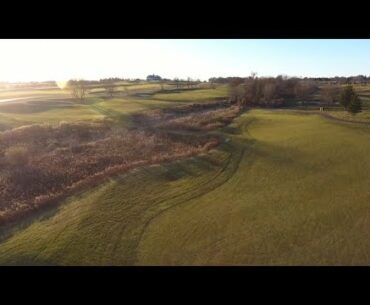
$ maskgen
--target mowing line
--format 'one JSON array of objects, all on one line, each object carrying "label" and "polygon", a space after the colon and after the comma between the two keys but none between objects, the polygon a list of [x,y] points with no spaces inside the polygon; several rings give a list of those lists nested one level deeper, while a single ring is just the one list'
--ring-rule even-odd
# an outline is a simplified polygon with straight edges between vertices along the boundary
[{"label": "mowing line", "polygon": [[[196,194],[178,202],[160,211],[145,222],[142,230],[137,242],[136,251],[137,252],[146,230],[154,219],[162,214],[167,211],[182,204],[190,201],[194,199],[199,198],[215,190],[220,187],[231,179],[237,171],[239,167],[240,163],[244,156],[245,151],[245,147],[242,145],[239,156],[237,158],[235,165],[231,167],[231,171],[229,175],[224,179],[214,185],[210,183],[222,175],[226,170],[230,164],[233,158],[233,153],[231,153],[229,158],[225,166],[216,174],[214,178],[209,180],[200,186],[194,190],[200,190],[200,193]],[[172,198],[176,198],[187,194],[190,192],[186,192]],[[172,199],[170,197],[169,199],[163,200],[164,202]],[[208,184],[212,187],[207,188]],[[205,191],[203,187],[206,187]]]}]

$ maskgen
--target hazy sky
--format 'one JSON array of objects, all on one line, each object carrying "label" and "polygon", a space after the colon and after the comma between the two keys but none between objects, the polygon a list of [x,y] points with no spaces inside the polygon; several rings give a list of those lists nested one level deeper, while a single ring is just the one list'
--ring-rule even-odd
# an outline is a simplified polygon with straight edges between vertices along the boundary
[{"label": "hazy sky", "polygon": [[252,71],[257,72],[259,76],[275,76],[282,73],[291,76],[345,76],[363,74],[370,75],[370,40],[332,40],[328,39],[316,40],[305,39],[301,40],[230,39],[217,40],[213,39],[169,40],[62,40],[10,40],[2,39],[0,43],[0,81],[28,81],[65,80],[73,78],[96,79],[110,77],[135,78],[144,78],[149,74],[155,73],[167,78],[177,77],[182,78],[190,77],[204,80],[214,76],[248,76]]}]

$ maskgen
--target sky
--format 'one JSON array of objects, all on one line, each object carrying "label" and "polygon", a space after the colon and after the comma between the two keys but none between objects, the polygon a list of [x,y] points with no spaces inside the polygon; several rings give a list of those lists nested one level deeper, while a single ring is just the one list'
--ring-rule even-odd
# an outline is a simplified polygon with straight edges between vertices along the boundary
[{"label": "sky", "polygon": [[22,39],[1,39],[0,44],[0,81],[14,82],[23,81],[44,81],[51,80],[62,81],[70,79],[96,79],[113,77],[128,78],[145,78],[149,74],[157,74],[165,78],[188,78],[206,80],[211,77],[249,76],[251,72],[256,72],[258,76],[276,76],[280,74],[301,77],[328,77],[335,76],[370,75],[370,39],[345,40],[327,39],[189,39],[121,39],[114,40],[102,39]]}]

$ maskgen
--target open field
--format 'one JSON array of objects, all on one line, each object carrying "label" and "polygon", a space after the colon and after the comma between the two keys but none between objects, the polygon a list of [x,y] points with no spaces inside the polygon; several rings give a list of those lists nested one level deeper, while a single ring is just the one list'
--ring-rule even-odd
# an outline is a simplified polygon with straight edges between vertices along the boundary
[{"label": "open field", "polygon": [[164,94],[160,93],[154,94],[153,98],[161,100],[173,101],[184,102],[192,102],[207,101],[217,99],[225,99],[228,95],[227,86],[218,86],[217,88],[213,89],[188,90],[178,93],[166,93]]},{"label": "open field", "polygon": [[52,88],[50,89],[41,90],[33,89],[35,90],[30,89],[24,90],[0,90],[0,102],[4,99],[9,99],[26,98],[30,97],[39,98],[47,98],[52,97],[50,98],[64,97],[68,96],[68,92],[65,91],[58,88]]},{"label": "open field", "polygon": [[[171,84],[167,83],[160,83],[162,82],[154,83],[143,82],[139,83],[125,83],[119,82],[115,84],[115,87],[116,91],[127,92],[133,93],[143,91],[157,91],[162,89],[170,89],[175,88],[175,86]],[[100,86],[100,87],[93,86],[90,91],[91,94],[104,92],[105,89]]]},{"label": "open field", "polygon": [[152,94],[138,94],[122,97],[89,97],[84,101],[77,101],[69,98],[60,100],[11,102],[0,105],[3,120],[2,131],[0,135],[0,225],[18,221],[24,216],[50,205],[72,193],[93,186],[107,178],[144,164],[157,163],[190,156],[208,150],[219,142],[216,138],[211,138],[204,134],[193,135],[183,134],[183,131],[193,130],[197,131],[214,129],[230,122],[239,112],[239,108],[228,103],[202,103],[200,108],[188,103],[182,107],[182,103],[151,99]]},{"label": "open field", "polygon": [[370,162],[367,156],[370,146],[370,127],[334,122],[317,115],[305,115],[299,112],[283,111],[253,110],[238,117],[231,125],[209,133],[216,134],[224,139],[223,144],[205,154],[190,158],[136,169],[82,194],[68,199],[66,203],[40,215],[40,219],[27,224],[0,244],[0,264],[104,265],[370,265],[370,241],[368,232],[370,209],[369,174]]},{"label": "open field", "polygon": [[[180,89],[175,93],[169,93],[155,94],[159,91],[162,92],[159,84],[152,84],[145,83],[141,84],[133,84],[128,87],[133,88],[129,92],[121,91],[116,92],[112,98],[99,94],[99,92],[90,92],[85,102],[79,102],[71,99],[69,94],[64,90],[52,89],[43,91],[45,95],[40,95],[40,90],[28,90],[17,92],[10,92],[3,94],[4,100],[16,98],[15,102],[6,102],[0,103],[0,131],[11,128],[34,123],[40,123],[57,124],[61,121],[71,122],[90,121],[97,121],[102,120],[107,117],[121,115],[122,120],[126,121],[127,127],[130,123],[130,114],[151,109],[163,108],[190,102],[196,102],[211,101],[225,96],[226,91],[224,87],[213,89],[197,89],[184,91]],[[165,85],[165,90],[169,90],[174,86],[170,85]],[[50,91],[56,94],[45,93]],[[96,90],[103,90],[98,88]]]}]

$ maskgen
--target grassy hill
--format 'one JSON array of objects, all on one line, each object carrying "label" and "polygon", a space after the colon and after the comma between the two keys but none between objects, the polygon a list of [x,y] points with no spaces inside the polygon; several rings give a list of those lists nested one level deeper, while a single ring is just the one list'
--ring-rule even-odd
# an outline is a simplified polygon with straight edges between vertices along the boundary
[{"label": "grassy hill", "polygon": [[368,234],[370,207],[369,177],[370,163],[367,157],[370,146],[370,127],[333,122],[318,115],[304,115],[291,111],[254,110],[243,114],[229,126],[217,132],[225,141],[221,146],[204,155],[160,165],[139,168],[94,189],[69,199],[66,203],[41,215],[38,221],[32,221],[0,244],[0,264],[101,265],[298,265],[368,265],[370,245]]},{"label": "grassy hill", "polygon": [[174,94],[172,90],[175,86],[168,84],[164,84],[164,88],[165,92],[162,91],[160,84],[141,83],[126,85],[130,88],[128,92],[119,87],[118,90],[112,98],[101,94],[105,90],[102,88],[96,88],[91,90],[85,102],[76,101],[71,99],[69,93],[65,90],[58,89],[40,90],[7,91],[0,94],[5,99],[18,98],[20,99],[13,102],[0,102],[0,131],[4,129],[35,123],[40,123],[57,124],[61,121],[73,122],[97,120],[102,120],[113,115],[122,115],[122,119],[127,119],[127,124],[129,124],[129,115],[135,113],[150,109],[168,107],[190,102],[202,102],[225,98],[227,95],[227,88],[223,86],[215,89],[197,88],[192,90],[178,89]]}]

